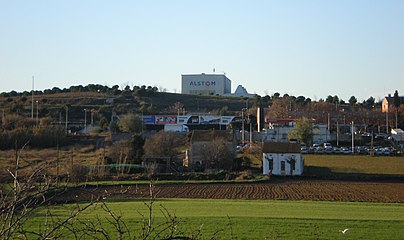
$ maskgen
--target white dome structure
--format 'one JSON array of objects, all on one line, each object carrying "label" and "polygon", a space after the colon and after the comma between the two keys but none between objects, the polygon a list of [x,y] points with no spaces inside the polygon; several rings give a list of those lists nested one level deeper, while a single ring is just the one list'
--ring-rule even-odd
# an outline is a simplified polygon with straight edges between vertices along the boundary
[{"label": "white dome structure", "polygon": [[233,94],[229,95],[231,96],[238,97],[244,97],[251,98],[255,96],[255,94],[251,94],[247,92],[246,88],[241,85],[238,85],[238,86]]}]

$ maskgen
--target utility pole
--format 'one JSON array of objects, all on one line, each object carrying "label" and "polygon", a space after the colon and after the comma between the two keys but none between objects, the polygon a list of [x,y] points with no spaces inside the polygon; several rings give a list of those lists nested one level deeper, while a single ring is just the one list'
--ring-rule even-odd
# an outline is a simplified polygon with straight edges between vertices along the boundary
[{"label": "utility pole", "polygon": [[396,110],[395,121],[396,119],[395,123],[395,127],[397,130],[398,126],[398,110],[396,106]]},{"label": "utility pole", "polygon": [[32,97],[31,101],[32,99],[31,114],[31,118],[33,121],[34,117],[34,76],[32,76]]},{"label": "utility pole", "polygon": [[65,106],[66,110],[65,108],[66,112],[66,118],[65,123],[66,135],[68,132],[68,106]]},{"label": "utility pole", "polygon": [[37,128],[38,126],[39,117],[38,119],[39,112],[39,103],[37,99],[36,102],[36,124]]},{"label": "utility pole", "polygon": [[354,147],[354,139],[355,141],[354,134],[354,121],[352,121],[351,124],[351,128],[352,142],[352,154],[356,153],[355,152]]},{"label": "utility pole", "polygon": [[336,124],[337,125],[336,134],[336,143],[338,147],[339,145],[339,127],[338,118]]},{"label": "utility pole", "polygon": [[370,156],[374,156],[374,143],[373,134],[373,130],[371,133],[371,143],[370,152]]},{"label": "utility pole", "polygon": [[252,140],[253,136],[252,125],[251,118],[250,120],[250,124],[249,122],[250,128],[250,132],[249,136],[250,140],[250,148],[252,145]]},{"label": "utility pole", "polygon": [[85,119],[84,126],[84,133],[86,130],[87,120],[87,116],[86,112],[87,114],[87,109],[84,109],[85,114],[85,118],[84,121]]},{"label": "utility pole", "polygon": [[93,126],[93,112],[94,112],[92,108],[91,110],[91,126]]},{"label": "utility pole", "polygon": [[246,108],[242,108],[242,137],[241,135],[242,139],[242,144],[244,144],[245,140],[245,124],[244,115],[244,111],[248,109]]},{"label": "utility pole", "polygon": [[[328,138],[328,133],[331,133],[330,124],[330,113],[328,113],[327,116],[327,126],[326,139],[327,143],[329,141]],[[331,140],[331,137],[330,138]]]},{"label": "utility pole", "polygon": [[389,107],[387,107],[386,114],[386,133],[389,133],[389,128],[388,117]]}]

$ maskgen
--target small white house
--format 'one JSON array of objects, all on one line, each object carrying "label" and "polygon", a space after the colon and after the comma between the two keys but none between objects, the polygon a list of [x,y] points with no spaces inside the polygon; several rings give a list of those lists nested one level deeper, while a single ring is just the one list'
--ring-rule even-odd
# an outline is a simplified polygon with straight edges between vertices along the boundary
[{"label": "small white house", "polygon": [[304,164],[304,160],[301,153],[300,148],[300,143],[270,142],[264,142],[262,147],[263,151],[263,174],[266,175],[270,174],[283,176],[288,175],[301,175],[303,172]]}]

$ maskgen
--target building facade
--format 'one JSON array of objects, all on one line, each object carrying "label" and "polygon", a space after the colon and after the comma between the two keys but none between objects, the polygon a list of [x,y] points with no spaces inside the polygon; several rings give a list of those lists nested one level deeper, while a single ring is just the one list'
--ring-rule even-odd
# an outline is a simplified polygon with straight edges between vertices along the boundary
[{"label": "building facade", "polygon": [[218,73],[207,74],[204,73],[200,74],[182,74],[182,86],[181,93],[184,94],[210,95],[225,95],[231,93],[231,80],[224,75],[226,74]]},{"label": "building facade", "polygon": [[302,155],[300,151],[300,144],[296,143],[267,142],[263,142],[263,175],[272,175],[285,176],[300,175],[303,173],[304,165],[304,161]]},{"label": "building facade", "polygon": [[[394,107],[394,96],[393,98],[390,94],[382,100],[382,112],[391,112]],[[403,104],[404,102],[404,96],[399,96],[399,100],[400,104]]]}]

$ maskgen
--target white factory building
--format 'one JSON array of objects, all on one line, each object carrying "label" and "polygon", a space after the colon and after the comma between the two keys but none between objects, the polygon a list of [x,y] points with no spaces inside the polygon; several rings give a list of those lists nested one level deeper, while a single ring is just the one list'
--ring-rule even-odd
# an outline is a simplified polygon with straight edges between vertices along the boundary
[{"label": "white factory building", "polygon": [[233,95],[231,92],[231,80],[223,73],[203,73],[199,74],[181,74],[182,80],[182,86],[181,93],[184,94],[210,95],[231,96],[236,96],[253,97],[255,94],[249,94],[243,86],[239,85],[235,93]]}]

